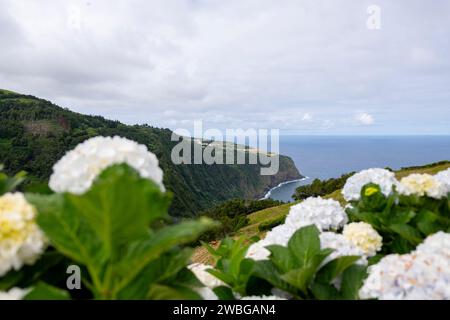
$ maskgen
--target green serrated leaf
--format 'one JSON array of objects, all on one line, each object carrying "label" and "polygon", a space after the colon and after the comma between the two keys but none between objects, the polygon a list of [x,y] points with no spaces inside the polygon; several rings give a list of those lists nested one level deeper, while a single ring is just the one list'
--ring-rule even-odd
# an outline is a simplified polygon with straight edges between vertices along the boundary
[{"label": "green serrated leaf", "polygon": [[266,247],[271,253],[270,259],[277,267],[280,271],[280,272],[284,273],[290,270],[295,267],[295,261],[292,256],[289,249],[285,247],[278,245],[270,245]]},{"label": "green serrated leaf", "polygon": [[94,283],[97,288],[101,288],[101,282],[100,275],[107,258],[103,245],[94,233],[84,221],[79,212],[70,210],[66,203],[64,194],[43,195],[27,194],[27,198],[37,209],[39,213],[37,217],[37,221],[39,225],[51,242],[59,251],[73,260],[87,267]]},{"label": "green serrated leaf", "polygon": [[69,194],[66,195],[66,209],[81,214],[87,223],[101,241],[108,256],[113,256],[121,246],[145,236],[151,222],[165,217],[169,200],[168,196],[160,191],[159,186],[150,180],[141,178],[135,170],[126,165],[115,165],[104,170],[96,180],[90,190],[81,196]]},{"label": "green serrated leaf", "polygon": [[361,258],[358,256],[343,256],[332,260],[322,267],[318,273],[317,272],[316,281],[323,284],[328,284],[330,283],[344,272],[348,268],[353,265],[356,261]]},{"label": "green serrated leaf", "polygon": [[291,270],[281,276],[282,281],[283,280],[292,286],[298,288],[300,291],[305,292],[307,291],[307,288],[312,281],[317,269],[316,265],[307,265],[301,268]]},{"label": "green serrated leaf", "polygon": [[123,259],[115,268],[115,272],[122,276],[115,290],[119,291],[126,287],[130,281],[140,273],[145,266],[153,260],[159,257],[159,255],[176,245],[192,242],[202,233],[212,228],[216,225],[212,220],[206,218],[202,218],[196,221],[188,221],[180,223],[176,225],[166,227],[149,236],[145,239],[138,241],[131,245],[129,250]]},{"label": "green serrated leaf", "polygon": [[364,281],[367,276],[367,267],[359,265],[352,265],[344,271],[342,275],[341,288],[341,294],[343,299],[354,300],[359,299],[359,291],[362,286]]},{"label": "green serrated leaf", "polygon": [[213,289],[212,289],[213,291],[219,299],[220,300],[235,300],[235,298],[233,292],[231,288],[226,286],[220,286]]},{"label": "green serrated leaf", "polygon": [[310,259],[315,255],[320,252],[320,243],[319,232],[318,228],[314,225],[310,225],[302,228],[298,230],[293,234],[288,243],[288,247],[290,251],[292,256],[295,257],[297,265],[300,268],[307,265]]}]

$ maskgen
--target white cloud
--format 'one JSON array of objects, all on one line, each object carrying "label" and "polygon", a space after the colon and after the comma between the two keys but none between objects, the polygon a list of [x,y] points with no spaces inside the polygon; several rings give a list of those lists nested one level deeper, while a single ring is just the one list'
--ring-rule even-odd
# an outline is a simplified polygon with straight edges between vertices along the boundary
[{"label": "white cloud", "polygon": [[362,113],[355,115],[355,120],[360,124],[367,126],[373,125],[375,121],[373,116],[371,114],[367,113]]},{"label": "white cloud", "polygon": [[[0,0],[0,87],[40,96],[79,112],[100,114],[129,123],[149,123],[153,125],[173,127],[189,119],[201,119],[212,122],[214,126],[284,128],[301,132],[358,133],[361,128],[347,125],[349,110],[368,110],[377,115],[377,125],[364,129],[383,133],[396,131],[406,133],[429,129],[449,133],[450,109],[450,94],[447,87],[450,81],[449,43],[444,40],[450,38],[449,2],[441,1],[430,5],[422,0],[376,1],[382,10],[383,28],[374,32],[366,28],[368,0],[331,2],[326,0],[285,0],[282,5],[277,0],[215,1],[170,0],[98,0],[89,2],[78,0],[64,1],[50,0],[32,1]],[[328,119],[332,120],[333,126],[321,124]],[[427,110],[426,120],[422,115],[424,106]]]},{"label": "white cloud", "polygon": [[305,113],[302,118],[303,121],[308,122],[309,122],[313,121],[313,116],[309,113]]}]

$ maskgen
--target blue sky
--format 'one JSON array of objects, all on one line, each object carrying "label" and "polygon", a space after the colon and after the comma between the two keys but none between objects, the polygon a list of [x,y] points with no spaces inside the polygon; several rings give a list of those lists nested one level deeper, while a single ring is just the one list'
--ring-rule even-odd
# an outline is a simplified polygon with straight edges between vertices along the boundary
[{"label": "blue sky", "polygon": [[[128,123],[147,123],[161,127],[192,129],[193,120],[203,120],[205,128],[255,128],[280,129],[282,134],[358,135],[415,134],[450,134],[450,2],[417,0],[377,1],[323,0],[135,1],[29,1],[0,0],[0,87],[39,96],[79,112],[100,115]],[[380,7],[380,29],[373,30],[367,27],[369,4]]]}]

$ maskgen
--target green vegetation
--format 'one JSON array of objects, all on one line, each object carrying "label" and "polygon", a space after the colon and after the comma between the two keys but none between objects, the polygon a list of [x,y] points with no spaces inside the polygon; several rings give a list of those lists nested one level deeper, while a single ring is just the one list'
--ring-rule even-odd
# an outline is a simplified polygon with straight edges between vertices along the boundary
[{"label": "green vegetation", "polygon": [[221,239],[248,225],[249,221],[248,215],[254,212],[282,204],[282,202],[270,199],[260,200],[250,200],[234,199],[225,202],[217,206],[199,213],[199,216],[205,216],[221,223],[221,227],[213,230],[204,234],[200,239],[204,241],[208,241]]},{"label": "green vegetation", "polygon": [[246,253],[250,244],[242,238],[237,240],[227,238],[221,241],[219,248],[215,249],[207,244],[204,244],[206,248],[215,260],[215,269],[207,270],[214,276],[224,282],[228,286],[223,286],[213,289],[220,299],[235,299],[233,292],[237,293],[242,296],[264,293],[265,292],[258,292],[261,286],[254,286],[257,292],[251,291],[250,280],[252,275],[255,262],[253,260],[245,258]]},{"label": "green vegetation", "polygon": [[303,200],[309,197],[313,197],[324,196],[333,192],[336,190],[340,189],[344,186],[347,179],[355,173],[353,172],[351,173],[345,174],[338,178],[333,178],[325,180],[315,179],[311,184],[303,186],[298,187],[293,197],[296,200]]},{"label": "green vegetation", "polygon": [[117,135],[128,138],[145,145],[157,156],[164,173],[164,183],[167,189],[175,195],[169,212],[174,216],[190,216],[227,200],[236,198],[247,199],[260,198],[270,188],[284,181],[294,179],[300,176],[291,158],[280,156],[280,172],[273,176],[260,176],[260,165],[174,165],[171,160],[171,150],[179,141],[171,141],[172,132],[168,129],[155,128],[148,125],[127,125],[98,116],[89,116],[75,113],[57,106],[48,101],[0,89],[0,163],[5,164],[5,173],[14,174],[25,169],[29,178],[24,186],[25,190],[44,189],[52,170],[52,167],[66,152],[85,140],[97,135],[108,136]]},{"label": "green vegetation", "polygon": [[[205,247],[214,259],[213,268],[207,271],[223,282],[228,286],[215,287],[214,291],[220,299],[230,299],[237,298],[236,292],[239,296],[258,295],[271,295],[273,287],[291,295],[293,299],[357,299],[359,290],[366,275],[366,267],[355,264],[360,258],[359,256],[343,256],[333,259],[329,258],[333,249],[321,249],[319,231],[316,226],[312,225],[298,229],[292,236],[286,246],[274,245],[266,246],[271,254],[268,260],[262,260],[258,261],[245,257],[250,243],[243,237],[237,240],[229,238],[224,239],[216,249],[206,244]],[[339,290],[334,285],[338,278],[341,284]]]},{"label": "green vegetation", "polygon": [[0,196],[8,192],[12,192],[13,191],[21,184],[25,181],[26,173],[22,171],[17,174],[13,177],[10,177],[3,172],[2,173],[3,167],[4,166],[0,164]]},{"label": "green vegetation", "polygon": [[410,252],[428,236],[442,230],[450,230],[450,207],[448,202],[448,198],[438,199],[426,197],[421,197],[413,195],[409,196],[404,196],[395,191],[387,197],[383,194],[380,187],[375,184],[369,184],[363,187],[361,194],[361,200],[353,202],[351,207],[347,211],[351,221],[363,221],[370,224],[383,237],[383,253],[388,253],[392,252],[402,254]]},{"label": "green vegetation", "polygon": [[[249,238],[252,237],[257,237],[262,238],[268,230],[282,223],[289,212],[290,207],[298,203],[298,201],[294,202],[272,207],[252,213],[248,215],[248,224],[244,227],[234,232],[233,237],[237,237],[244,236]],[[443,161],[435,163],[421,166],[403,168],[395,173],[398,179],[413,173],[422,173],[435,174],[448,168],[450,168],[450,161]],[[194,261],[206,262],[210,262],[211,258],[207,251],[204,248],[200,247],[195,250]],[[325,198],[330,198],[340,202],[342,206],[346,206],[346,201],[342,198],[341,189],[332,191],[332,192],[323,196]],[[273,227],[267,227],[273,223]]]},{"label": "green vegetation", "polygon": [[285,216],[281,216],[274,218],[274,219],[263,222],[258,225],[258,230],[261,231],[265,231],[273,229],[275,227],[284,223],[286,218]]},{"label": "green vegetation", "polygon": [[[360,258],[359,256],[343,256],[333,259],[328,258],[333,251],[332,249],[322,249],[319,236],[320,232],[314,224],[299,229],[292,236],[286,246],[272,245],[267,247],[271,254],[269,260],[257,261],[254,268],[256,276],[264,279],[274,287],[290,294],[296,299],[316,299],[323,300],[340,299],[353,299],[358,296],[358,290],[361,286],[366,275],[366,267],[355,264]],[[342,281],[339,289],[335,287],[334,283],[338,278]],[[350,276],[355,274],[359,276]]]}]

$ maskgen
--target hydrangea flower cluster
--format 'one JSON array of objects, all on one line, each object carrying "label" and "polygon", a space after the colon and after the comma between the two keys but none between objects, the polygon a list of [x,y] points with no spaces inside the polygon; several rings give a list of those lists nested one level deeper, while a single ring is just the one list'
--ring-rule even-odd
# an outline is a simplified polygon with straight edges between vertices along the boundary
[{"label": "hydrangea flower cluster", "polygon": [[[255,260],[265,260],[269,258],[270,252],[265,247],[269,245],[276,245],[287,246],[289,240],[297,230],[308,225],[315,224],[319,230],[335,230],[344,226],[348,219],[346,214],[338,202],[332,199],[312,198],[308,198],[301,203],[292,206],[284,224],[277,226],[267,233],[265,238],[251,245],[246,256]],[[322,232],[321,237],[322,248],[331,248],[336,250],[329,258],[332,259],[345,255],[358,255],[363,256],[364,252],[354,244],[339,234],[332,232]]]},{"label": "hydrangea flower cluster", "polygon": [[[408,176],[401,179],[400,184],[398,188],[399,193],[408,196],[412,195],[416,195],[421,197],[426,195],[426,196],[437,199],[440,199],[447,196],[448,191],[446,185],[434,176],[427,174],[412,174]],[[441,173],[441,178],[443,175]]]},{"label": "hydrangea flower cluster", "polygon": [[347,223],[348,219],[345,212],[338,202],[332,199],[323,199],[320,197],[310,197],[302,202],[291,207],[288,215],[287,215],[285,224],[296,230],[308,225],[315,224],[320,231],[331,230],[337,230]]},{"label": "hydrangea flower cluster", "polygon": [[192,271],[195,275],[206,287],[213,288],[225,285],[223,282],[208,272],[207,271],[207,270],[212,268],[212,267],[205,264],[199,263],[195,263],[188,266],[188,269]]},{"label": "hydrangea flower cluster", "polygon": [[364,299],[375,298],[386,300],[402,300],[406,299],[419,300],[431,299],[433,300],[450,299],[450,234],[439,232],[430,236],[412,253],[402,255],[394,254],[386,256],[378,263],[369,268],[369,275],[360,291],[360,297]]},{"label": "hydrangea flower cluster", "polygon": [[346,182],[342,191],[342,193],[346,201],[356,201],[360,200],[360,196],[361,190],[366,184],[373,183],[379,185],[383,194],[387,196],[391,194],[394,186],[399,185],[394,173],[385,169],[375,168],[364,170],[350,177]]},{"label": "hydrangea flower cluster", "polygon": [[251,245],[248,250],[246,254],[246,258],[250,258],[256,261],[264,260],[268,259],[270,255],[270,251],[265,248],[266,245],[269,245],[263,240],[261,240]]},{"label": "hydrangea flower cluster", "polygon": [[31,265],[37,260],[44,251],[47,245],[47,241],[44,235],[35,222],[36,214],[35,208],[28,203],[22,193],[8,193],[0,197],[0,276],[4,275],[12,269],[18,270],[25,264]]},{"label": "hydrangea flower cluster", "polygon": [[444,185],[446,193],[450,193],[450,167],[448,170],[442,171],[435,175],[435,177],[440,183]]},{"label": "hydrangea flower cluster", "polygon": [[159,166],[158,159],[153,153],[149,152],[146,146],[138,144],[134,141],[119,137],[104,137],[98,136],[85,141],[69,152],[54,165],[53,169],[53,173],[50,178],[49,187],[56,192],[70,192],[76,194],[81,194],[87,191],[91,186],[97,176],[105,169],[111,165],[125,163],[136,169],[143,178],[147,178],[152,180],[159,185],[162,191],[164,191],[163,181],[163,173]]},{"label": "hydrangea flower cluster", "polygon": [[382,244],[382,238],[377,232],[370,224],[363,222],[354,222],[356,223],[351,223],[345,226],[342,233],[345,238],[354,244],[363,251],[365,256],[370,257],[376,255],[377,251],[381,250]]},{"label": "hydrangea flower cluster", "polygon": [[218,298],[216,294],[211,290],[216,287],[226,285],[222,281],[210,274],[207,270],[213,268],[205,264],[199,263],[195,263],[188,266],[188,267],[200,281],[205,287],[197,288],[196,291],[204,300],[217,300]]},{"label": "hydrangea flower cluster", "polygon": [[356,244],[349,240],[341,234],[336,233],[332,232],[322,232],[320,235],[321,247],[322,249],[329,248],[334,250],[325,260],[323,263],[324,264],[334,259],[344,256],[362,256],[357,262],[358,264],[365,265],[367,264],[367,260],[365,256],[364,251],[356,245]]},{"label": "hydrangea flower cluster", "polygon": [[296,229],[291,226],[286,224],[282,224],[274,228],[266,234],[265,238],[251,245],[246,253],[246,257],[257,261],[260,260],[267,260],[270,255],[270,251],[264,247],[271,245],[276,245],[287,246],[289,240],[297,229]]}]

